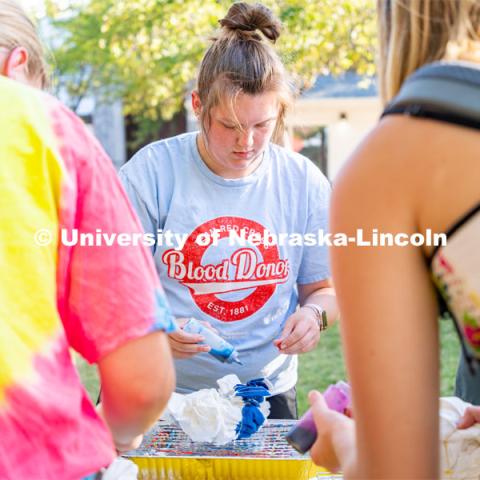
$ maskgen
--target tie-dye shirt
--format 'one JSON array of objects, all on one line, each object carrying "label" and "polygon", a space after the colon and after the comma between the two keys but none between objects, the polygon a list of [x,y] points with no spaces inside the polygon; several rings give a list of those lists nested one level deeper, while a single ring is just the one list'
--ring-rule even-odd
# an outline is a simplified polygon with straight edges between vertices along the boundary
[{"label": "tie-dye shirt", "polygon": [[64,246],[60,240],[62,231],[85,233],[141,233],[141,228],[107,156],[75,115],[48,95],[0,77],[0,269],[2,276],[0,287],[0,480],[77,480],[109,463],[114,457],[113,443],[109,432],[97,415],[76,373],[69,351],[70,345],[90,362],[97,361],[129,340],[143,336],[155,330],[172,330],[174,326],[148,250],[143,246]]}]

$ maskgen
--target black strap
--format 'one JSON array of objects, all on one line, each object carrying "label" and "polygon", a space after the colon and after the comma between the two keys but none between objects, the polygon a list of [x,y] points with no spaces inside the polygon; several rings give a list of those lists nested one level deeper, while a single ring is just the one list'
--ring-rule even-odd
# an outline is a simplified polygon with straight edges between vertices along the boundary
[{"label": "black strap", "polygon": [[383,113],[382,117],[393,114],[402,114],[422,118],[426,118],[477,129],[480,129],[480,65],[466,62],[451,62],[441,61],[424,65],[407,78],[397,96],[392,100]]},{"label": "black strap", "polygon": [[[401,114],[421,118],[425,118],[463,126],[480,130],[480,121],[454,113],[439,110],[434,107],[425,105],[418,103],[410,103],[412,104],[400,105],[393,105],[385,109],[381,117],[382,118],[388,115],[397,114]],[[479,102],[480,100],[480,90],[479,92]]]}]

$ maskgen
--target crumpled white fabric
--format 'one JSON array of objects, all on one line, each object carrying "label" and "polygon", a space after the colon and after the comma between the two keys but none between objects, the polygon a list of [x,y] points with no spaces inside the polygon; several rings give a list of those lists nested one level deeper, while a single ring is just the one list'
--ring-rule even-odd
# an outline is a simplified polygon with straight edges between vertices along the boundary
[{"label": "crumpled white fabric", "polygon": [[268,417],[270,413],[270,404],[268,401],[264,401],[264,402],[260,404],[259,408],[266,420]]},{"label": "crumpled white fabric", "polygon": [[139,470],[137,465],[133,462],[124,458],[120,457],[116,457],[114,461],[110,464],[106,471],[103,473],[102,480],[137,480]]},{"label": "crumpled white fabric", "polygon": [[236,393],[234,389],[236,385],[241,383],[241,382],[238,376],[234,374],[229,374],[217,380],[217,383],[219,387],[218,391],[226,398],[230,397]]},{"label": "crumpled white fabric", "polygon": [[441,479],[469,480],[480,479],[480,424],[476,424],[469,428],[464,430],[458,430],[456,425],[462,416],[467,407],[471,405],[456,397],[445,397],[440,399],[440,403],[441,461]]},{"label": "crumpled white fabric", "polygon": [[242,417],[243,401],[234,395],[234,385],[241,383],[236,375],[228,375],[217,381],[219,385],[219,391],[212,389],[204,389],[185,395],[174,393],[168,404],[165,419],[172,417],[178,422],[182,429],[193,441],[202,442],[209,442],[220,446],[236,439],[236,428]]}]

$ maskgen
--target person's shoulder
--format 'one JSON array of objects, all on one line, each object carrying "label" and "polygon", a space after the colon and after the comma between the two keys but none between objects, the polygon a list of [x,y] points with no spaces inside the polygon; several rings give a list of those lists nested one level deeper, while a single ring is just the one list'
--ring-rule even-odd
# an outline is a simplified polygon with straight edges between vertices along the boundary
[{"label": "person's shoulder", "polygon": [[449,130],[450,126],[433,120],[416,118],[400,115],[391,115],[383,118],[360,143],[351,154],[335,178],[332,199],[336,214],[345,215],[354,204],[356,210],[361,210],[363,215],[391,215],[392,211],[411,212],[429,185],[429,180],[438,168],[438,153],[434,153],[444,137],[438,129]]},{"label": "person's shoulder", "polygon": [[[53,96],[46,92],[0,76],[0,107],[2,111],[2,120],[4,124],[10,124],[8,128],[17,128],[18,132],[24,135],[28,129],[28,137],[30,142],[35,137],[38,141],[36,145],[55,151],[56,158],[61,158],[67,170],[94,163],[100,155],[96,155],[102,149],[95,138],[88,130],[83,122],[75,113]],[[2,108],[5,102],[11,103],[8,109]]]},{"label": "person's shoulder", "polygon": [[176,157],[180,152],[184,152],[191,147],[191,143],[196,132],[188,132],[190,133],[185,133],[172,137],[153,142],[143,147],[137,152],[134,155],[126,165],[132,165],[137,162],[160,161],[166,161],[173,156]]},{"label": "person's shoulder", "polygon": [[305,182],[311,184],[317,184],[328,188],[329,183],[326,177],[314,162],[307,157],[286,147],[274,144],[270,144],[270,156],[276,167],[284,171],[289,174],[292,174],[298,177],[304,178]]},{"label": "person's shoulder", "polygon": [[119,171],[126,176],[133,175],[137,172],[146,170],[152,173],[159,171],[165,172],[165,169],[170,169],[186,161],[188,157],[190,148],[195,136],[195,132],[190,132],[153,142],[143,147],[137,152],[133,156]]},{"label": "person's shoulder", "polygon": [[[23,116],[27,118],[27,122],[31,125],[48,120],[49,127],[56,121],[66,124],[64,130],[66,131],[74,124],[76,131],[79,125],[83,127],[83,124],[79,117],[67,107],[49,93],[14,80],[0,76],[0,108],[8,104],[9,108],[2,108],[2,117],[6,118],[6,113],[10,112],[17,117]],[[43,123],[43,127],[48,126]]]},{"label": "person's shoulder", "polygon": [[308,158],[295,151],[291,149],[274,143],[270,143],[269,148],[272,159],[283,166],[291,167],[296,168],[304,168],[309,160]]},{"label": "person's shoulder", "polygon": [[421,119],[400,115],[391,115],[383,118],[364,138],[346,160],[335,181],[335,186],[345,184],[347,188],[368,183],[372,187],[378,185],[379,189],[370,188],[370,193],[374,194],[384,190],[383,186],[387,185],[391,188],[405,193],[415,178],[428,178],[428,170],[434,167],[432,153],[441,136],[438,129],[449,129],[450,126],[428,119]]},{"label": "person's shoulder", "polygon": [[27,106],[29,101],[37,101],[47,95],[35,88],[1,75],[0,76],[0,102],[3,104],[10,103],[12,108],[13,107],[23,108]]}]

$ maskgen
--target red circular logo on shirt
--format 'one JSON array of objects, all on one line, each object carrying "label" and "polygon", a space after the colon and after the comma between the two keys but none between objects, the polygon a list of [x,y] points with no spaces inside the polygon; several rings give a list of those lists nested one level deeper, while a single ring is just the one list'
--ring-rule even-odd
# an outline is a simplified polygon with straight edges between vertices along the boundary
[{"label": "red circular logo on shirt", "polygon": [[[175,279],[188,288],[194,302],[206,314],[225,322],[241,320],[252,315],[265,305],[275,291],[277,284],[283,283],[288,279],[289,269],[288,260],[280,260],[278,248],[274,239],[266,228],[254,221],[238,217],[219,217],[200,225],[189,235],[182,250],[170,249],[163,253],[162,260],[167,267],[168,278]],[[206,259],[207,252],[226,242],[231,246],[225,258],[221,258],[210,264]],[[242,293],[246,294],[240,299],[227,299],[233,296],[242,297]]]}]

